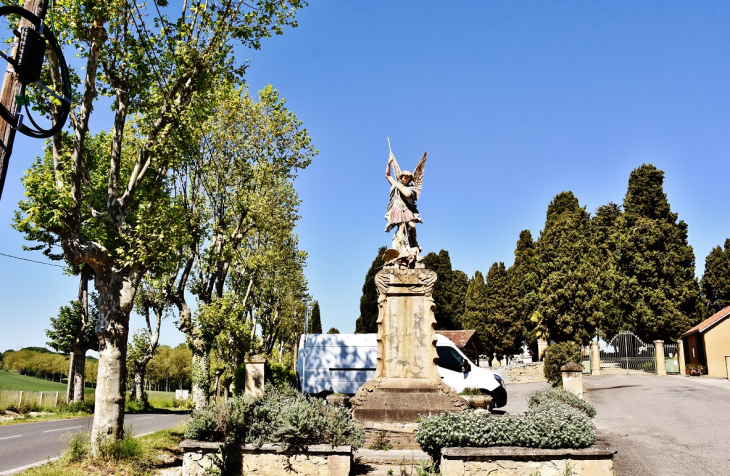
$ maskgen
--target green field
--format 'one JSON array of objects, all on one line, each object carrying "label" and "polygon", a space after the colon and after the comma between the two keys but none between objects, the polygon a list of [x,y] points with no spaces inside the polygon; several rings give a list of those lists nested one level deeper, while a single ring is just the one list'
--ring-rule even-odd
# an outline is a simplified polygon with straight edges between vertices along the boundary
[{"label": "green field", "polygon": [[[0,370],[0,389],[7,390],[12,390],[53,392],[57,391],[62,392],[66,392],[67,384],[49,381],[38,378],[16,374],[4,370]],[[94,389],[87,388],[85,393],[93,393]]]}]

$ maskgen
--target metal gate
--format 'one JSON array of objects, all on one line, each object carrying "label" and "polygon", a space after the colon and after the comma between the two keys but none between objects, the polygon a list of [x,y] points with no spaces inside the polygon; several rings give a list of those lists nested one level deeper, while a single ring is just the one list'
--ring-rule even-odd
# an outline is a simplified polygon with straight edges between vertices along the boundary
[{"label": "metal gate", "polygon": [[591,373],[591,350],[590,346],[581,346],[581,363],[583,367],[583,374],[590,375]]},{"label": "metal gate", "polygon": [[676,343],[669,343],[664,345],[664,351],[666,370],[667,374],[679,374],[678,349]]},{"label": "metal gate", "polygon": [[656,373],[656,368],[655,349],[654,344],[646,344],[634,334],[631,332],[621,331],[609,341],[606,350],[600,350],[601,374]]}]

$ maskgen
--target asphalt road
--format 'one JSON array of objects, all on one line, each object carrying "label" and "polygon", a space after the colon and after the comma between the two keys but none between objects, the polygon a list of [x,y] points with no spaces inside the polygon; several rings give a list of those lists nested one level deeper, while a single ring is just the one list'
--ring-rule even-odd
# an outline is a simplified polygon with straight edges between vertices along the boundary
[{"label": "asphalt road", "polygon": [[615,457],[615,471],[617,476],[670,475],[730,475],[730,381],[705,377],[623,375],[619,376],[589,376],[584,379],[585,398],[596,407],[597,415],[594,421],[597,428],[618,451]]},{"label": "asphalt road", "polygon": [[[92,417],[83,418],[11,425],[0,427],[0,476],[12,474],[26,468],[31,467],[49,460],[58,457],[66,446],[69,434],[80,431],[91,431]],[[130,427],[133,434],[137,436],[176,426],[180,421],[188,419],[190,414],[182,412],[178,413],[159,413],[125,414],[125,427]]]}]

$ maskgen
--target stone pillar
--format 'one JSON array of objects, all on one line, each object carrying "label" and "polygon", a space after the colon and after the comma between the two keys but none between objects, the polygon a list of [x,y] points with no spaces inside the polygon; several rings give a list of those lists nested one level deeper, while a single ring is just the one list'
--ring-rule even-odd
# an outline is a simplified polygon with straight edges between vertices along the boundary
[{"label": "stone pillar", "polygon": [[600,349],[598,341],[591,341],[591,375],[600,375]]},{"label": "stone pillar", "polygon": [[377,343],[378,353],[375,377],[362,386],[350,401],[355,419],[367,422],[415,422],[419,415],[437,414],[446,411],[459,411],[469,409],[469,404],[452,389],[443,383],[436,367],[437,358],[433,292],[437,277],[435,272],[427,269],[407,269],[388,265],[375,275],[379,306]]},{"label": "stone pillar", "polygon": [[685,369],[685,358],[683,341],[681,338],[677,340],[678,357],[679,371],[680,375],[685,375],[686,370]]},{"label": "stone pillar", "polygon": [[562,366],[561,369],[562,381],[564,390],[568,391],[575,394],[580,398],[583,398],[583,387],[582,378],[583,366],[573,362],[569,362]]},{"label": "stone pillar", "polygon": [[663,345],[665,341],[661,340],[654,340],[655,349],[656,367],[656,372],[658,376],[667,376],[665,358]]},{"label": "stone pillar", "polygon": [[245,384],[244,395],[262,395],[264,390],[265,372],[265,367],[266,359],[260,356],[254,356],[245,360]]},{"label": "stone pillar", "polygon": [[548,346],[548,342],[542,338],[538,338],[537,341],[538,350],[537,351],[537,360],[538,362],[543,360],[544,358],[544,353],[546,349]]}]

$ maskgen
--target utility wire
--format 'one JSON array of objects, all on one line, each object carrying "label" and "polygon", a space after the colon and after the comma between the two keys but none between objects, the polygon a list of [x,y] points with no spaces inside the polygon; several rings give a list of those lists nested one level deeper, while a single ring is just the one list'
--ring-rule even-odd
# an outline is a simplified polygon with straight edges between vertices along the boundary
[{"label": "utility wire", "polygon": [[65,268],[65,266],[49,263],[39,261],[26,258],[19,257],[3,253],[0,253],[1,256],[27,261],[44,265],[53,266],[63,268]]}]

